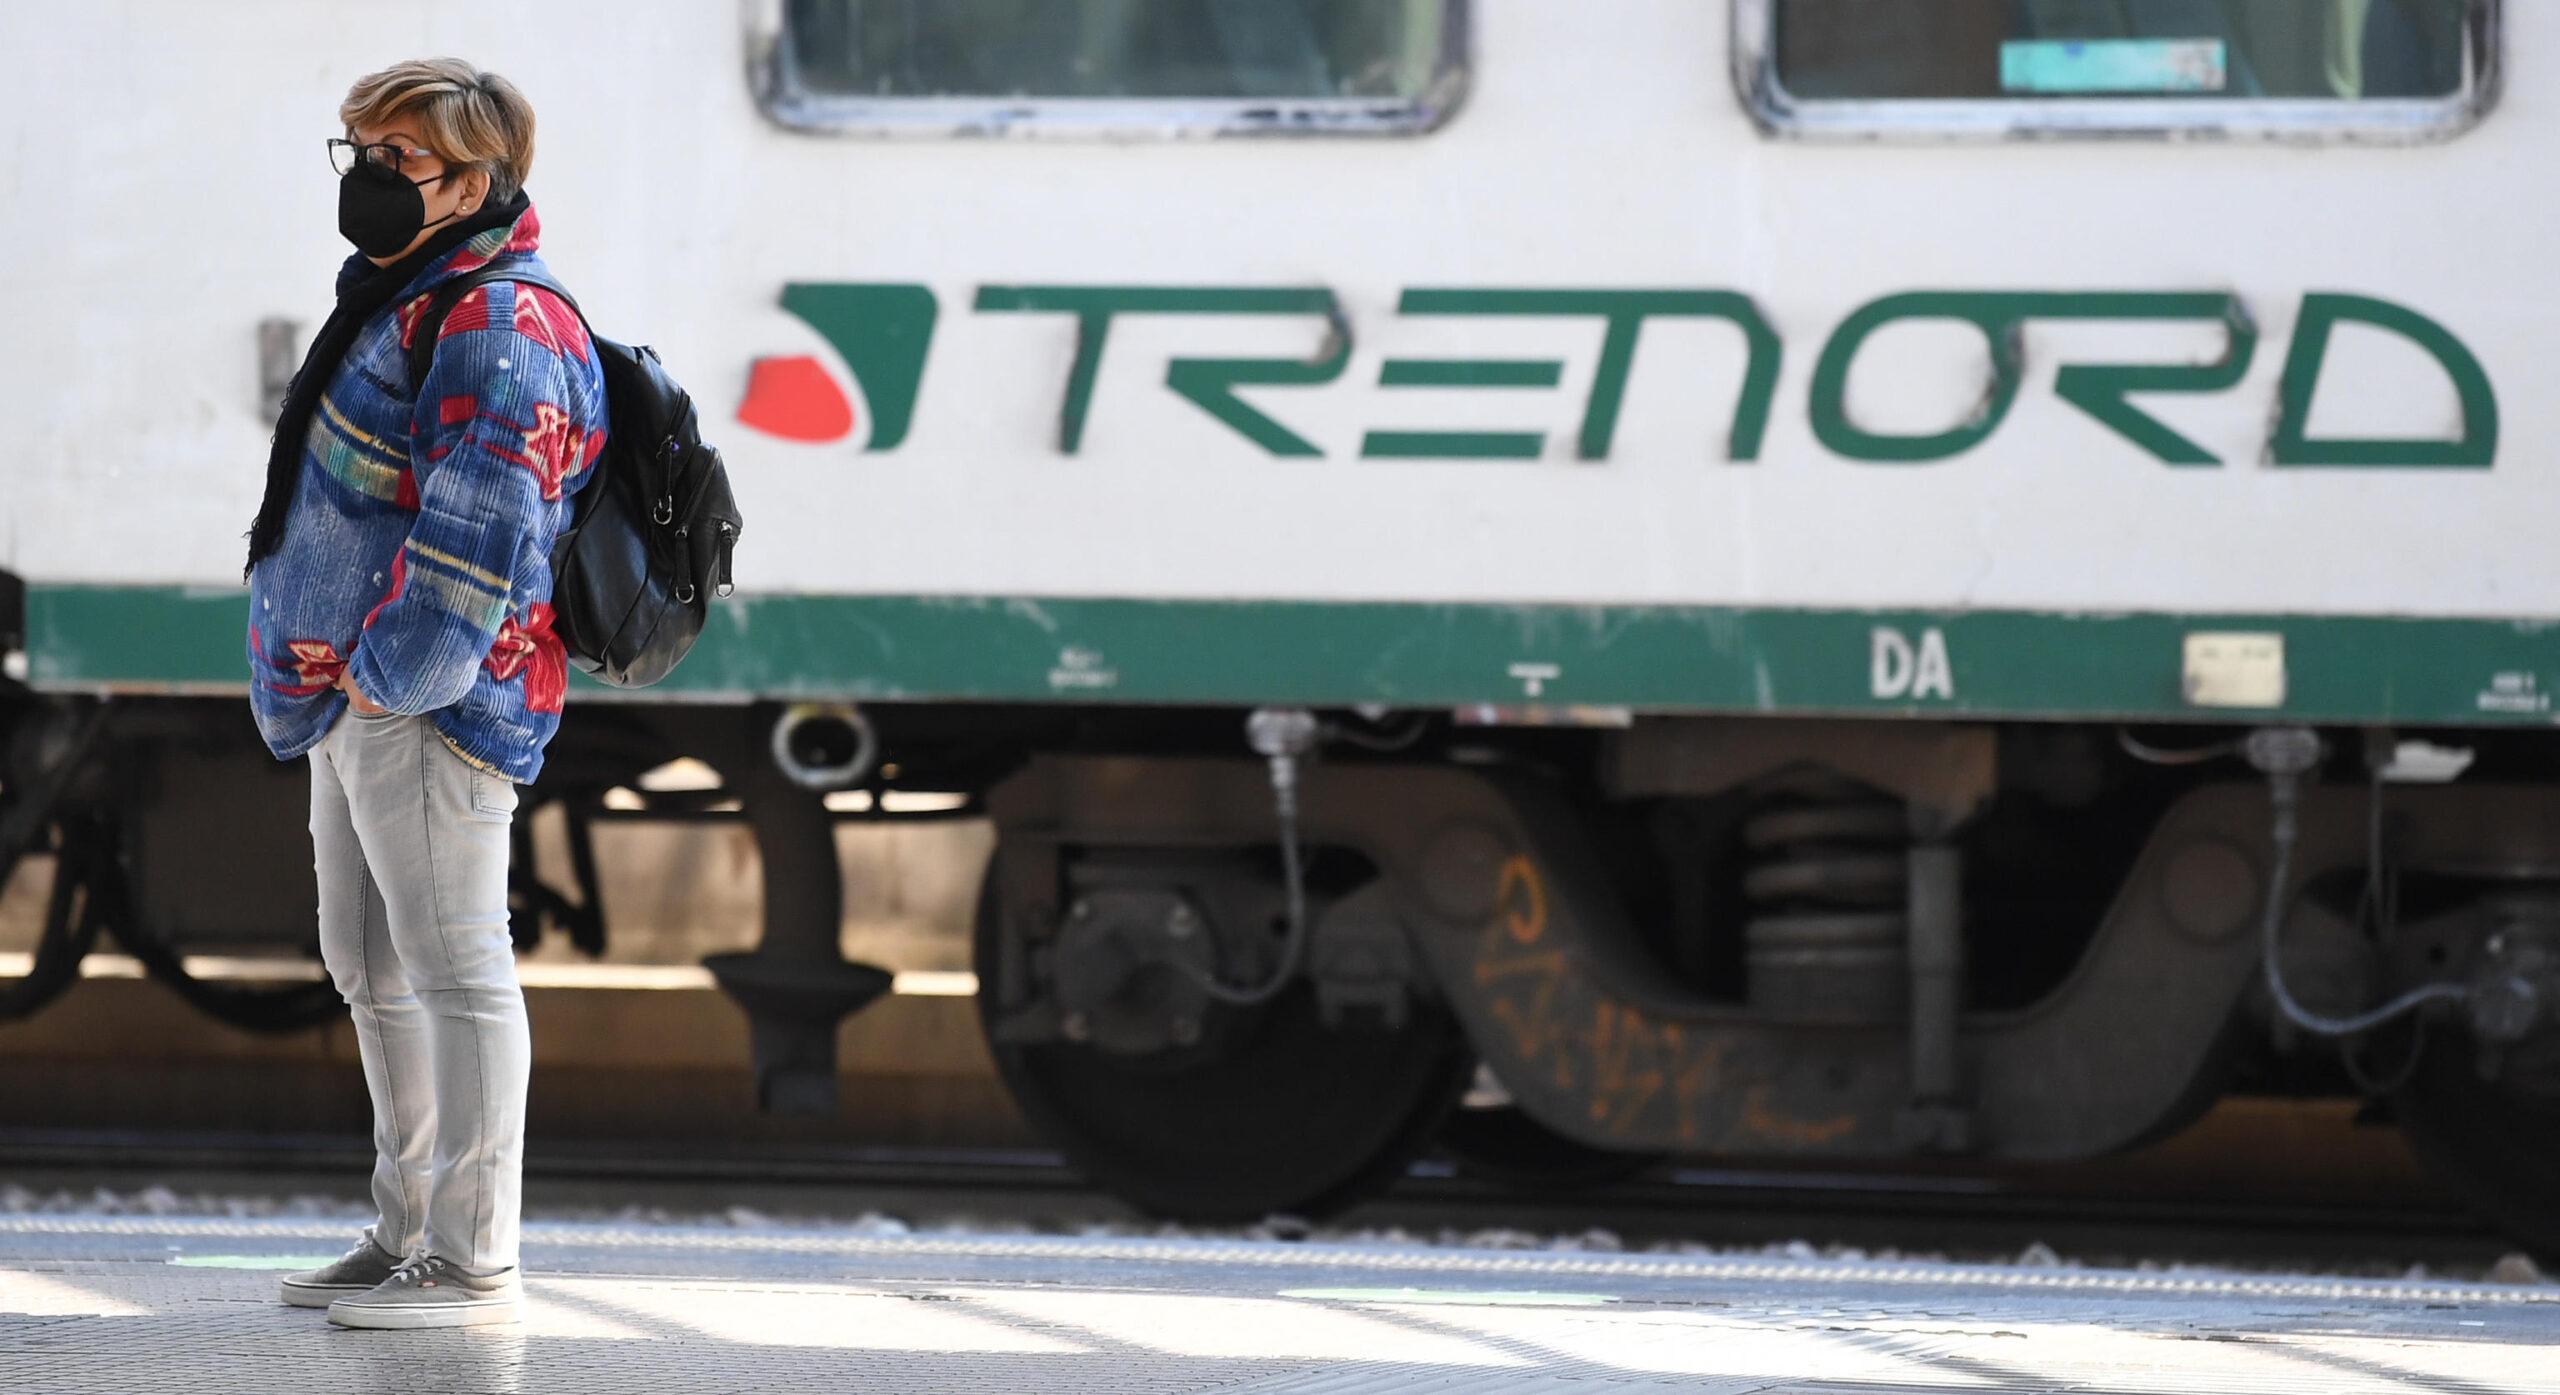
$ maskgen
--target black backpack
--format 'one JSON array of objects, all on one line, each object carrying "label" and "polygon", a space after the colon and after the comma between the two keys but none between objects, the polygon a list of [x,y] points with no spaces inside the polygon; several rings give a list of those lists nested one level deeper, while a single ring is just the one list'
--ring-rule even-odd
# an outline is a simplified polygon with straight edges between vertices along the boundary
[{"label": "black backpack", "polygon": [[[664,677],[691,648],[704,624],[711,590],[725,597],[732,589],[731,552],[743,525],[719,452],[699,439],[696,409],[688,394],[667,375],[654,350],[604,339],[586,327],[602,367],[609,419],[607,440],[552,549],[554,631],[578,669],[619,688],[646,686]],[[498,261],[439,286],[414,330],[407,364],[413,393],[422,387],[441,326],[454,304],[470,291],[495,280],[537,286],[559,296],[585,322],[584,312],[560,285],[529,267]]]}]

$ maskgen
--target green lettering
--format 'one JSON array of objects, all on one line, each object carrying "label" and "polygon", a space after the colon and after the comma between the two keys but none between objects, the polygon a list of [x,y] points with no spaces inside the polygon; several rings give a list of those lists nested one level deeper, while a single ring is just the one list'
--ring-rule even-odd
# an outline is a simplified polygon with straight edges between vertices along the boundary
[{"label": "green lettering", "polygon": [[[1470,388],[1554,388],[1561,383],[1563,364],[1559,361],[1390,359],[1382,364],[1379,382],[1382,387]],[[1542,432],[1372,431],[1364,436],[1362,455],[1369,458],[1535,459],[1544,447]]]},{"label": "green lettering", "polygon": [[[1684,290],[1408,289],[1400,299],[1399,312],[1407,315],[1596,316],[1606,323],[1602,348],[1579,433],[1578,458],[1588,461],[1604,460],[1609,453],[1643,323],[1652,317],[1702,317],[1728,320],[1744,333],[1749,353],[1745,378],[1728,442],[1728,458],[1738,462],[1756,460],[1765,434],[1783,354],[1778,335],[1749,298],[1733,292]],[[1469,433],[1371,433],[1375,436],[1452,434],[1463,437]],[[1503,437],[1516,450],[1519,438]]]},{"label": "green lettering", "polygon": [[1352,338],[1332,291],[1322,288],[1038,286],[982,286],[974,304],[979,313],[1064,313],[1077,318],[1077,343],[1061,407],[1059,450],[1073,456],[1079,449],[1112,318],[1121,314],[1283,314],[1324,316],[1329,326],[1327,341],[1314,359],[1175,359],[1168,365],[1167,386],[1276,456],[1314,456],[1318,449],[1233,395],[1239,385],[1321,385],[1335,380],[1349,361]]},{"label": "green lettering", "polygon": [[[2306,296],[2297,322],[2281,386],[2279,422],[2270,450],[2278,467],[2492,468],[2500,433],[2500,412],[2494,388],[2478,358],[2443,325],[2417,312],[2385,301],[2347,294],[2315,293]],[[2463,415],[2463,435],[2451,440],[2309,438],[2308,419],[2335,326],[2342,322],[2361,323],[2396,333],[2425,351],[2443,367],[2456,390]]]},{"label": "green lettering", "polygon": [[[2257,330],[2236,298],[2226,293],[2094,293],[1917,292],[1884,297],[1856,310],[1834,333],[1817,364],[1809,407],[1816,436],[1834,453],[1853,460],[1881,463],[1919,463],[1946,459],[1976,447],[1996,432],[2014,403],[2023,379],[2022,331],[2029,320],[2215,320],[2225,325],[2228,348],[2220,361],[2197,365],[2066,365],[2057,372],[2056,394],[2161,461],[2178,466],[2216,465],[2219,459],[2132,404],[2129,395],[2140,392],[2210,393],[2228,390],[2242,379],[2254,357]],[[1992,376],[1981,403],[1967,420],[1944,432],[1925,435],[1895,435],[1866,431],[1849,421],[1844,400],[1850,369],[1867,340],[1887,325],[1917,318],[1968,322],[1981,333],[1990,349]]]}]

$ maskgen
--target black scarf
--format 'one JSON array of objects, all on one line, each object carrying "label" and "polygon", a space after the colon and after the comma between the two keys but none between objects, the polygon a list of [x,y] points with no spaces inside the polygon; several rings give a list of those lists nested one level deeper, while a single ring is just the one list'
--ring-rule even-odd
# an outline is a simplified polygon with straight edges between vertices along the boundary
[{"label": "black scarf", "polygon": [[244,579],[258,561],[279,549],[300,472],[302,448],[320,397],[366,322],[391,301],[431,264],[479,233],[513,224],[530,203],[521,189],[510,198],[484,207],[478,214],[448,226],[400,260],[378,270],[351,260],[340,276],[336,303],[291,381],[271,443],[264,494],[250,533]]}]

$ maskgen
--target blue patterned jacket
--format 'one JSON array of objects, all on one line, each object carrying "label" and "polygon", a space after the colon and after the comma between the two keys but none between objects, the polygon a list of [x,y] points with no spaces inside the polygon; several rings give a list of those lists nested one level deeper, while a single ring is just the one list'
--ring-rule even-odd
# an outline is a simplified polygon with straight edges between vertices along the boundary
[{"label": "blue patterned jacket", "polygon": [[[603,444],[607,417],[600,364],[576,313],[553,294],[506,281],[473,290],[445,318],[423,385],[411,396],[407,349],[434,288],[502,256],[538,265],[539,221],[530,206],[513,224],[483,233],[432,263],[361,330],[316,407],[281,545],[251,570],[248,642],[253,715],[277,758],[292,759],[316,745],[349,704],[335,683],[347,671],[364,696],[399,714],[427,714],[445,741],[470,762],[518,781],[534,779],[561,716],[567,657],[552,627],[550,547]],[[341,285],[374,269],[359,255],[341,271]]]}]

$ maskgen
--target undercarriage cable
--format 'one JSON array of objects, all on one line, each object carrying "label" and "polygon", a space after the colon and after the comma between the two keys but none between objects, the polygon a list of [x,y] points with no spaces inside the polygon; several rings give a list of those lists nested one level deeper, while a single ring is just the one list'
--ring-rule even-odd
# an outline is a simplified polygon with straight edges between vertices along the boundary
[{"label": "undercarriage cable", "polygon": [[83,960],[98,938],[101,917],[95,904],[79,895],[84,883],[74,862],[81,855],[67,844],[57,858],[42,927],[28,972],[18,979],[0,982],[0,1023],[24,1019],[52,1002],[79,980]]},{"label": "undercarriage cable", "polygon": [[[81,852],[66,835],[57,854],[43,923],[26,975],[0,984],[0,1022],[24,1019],[51,1002],[79,980],[83,960],[98,938],[101,918],[98,908],[82,895]],[[0,888],[5,886],[28,854],[41,848],[52,831],[64,793],[98,742],[108,720],[106,704],[99,704],[78,720],[55,759],[29,777],[11,780],[0,803]]]},{"label": "undercarriage cable", "polygon": [[271,989],[228,986],[202,980],[189,968],[182,955],[147,924],[134,904],[119,847],[118,829],[111,819],[94,818],[78,821],[86,827],[65,827],[66,843],[75,837],[90,850],[85,869],[86,899],[97,911],[102,927],[156,980],[201,1013],[241,1030],[264,1034],[285,1034],[306,1030],[343,1017],[348,1009],[333,983],[326,978]]},{"label": "undercarriage cable", "polygon": [[2382,1097],[2396,1094],[2410,1082],[2423,1062],[2428,1048],[2428,1019],[2422,1015],[2411,1019],[2408,1041],[2399,1061],[2388,1073],[2379,1074],[2357,1054],[2358,1041],[2372,1039],[2342,1038],[2337,1041],[2342,1068],[2360,1092],[2369,1097]]},{"label": "undercarriage cable", "polygon": [[1336,741],[1371,752],[1389,754],[1402,752],[1416,745],[1431,727],[1430,717],[1417,713],[1411,716],[1401,731],[1381,735],[1347,723],[1329,722],[1321,724],[1320,735],[1328,741]]},{"label": "undercarriage cable", "polygon": [[2153,746],[2135,737],[2128,728],[2118,727],[2115,734],[2119,747],[2132,757],[2147,764],[2170,767],[2196,765],[2239,753],[2242,743],[2235,741],[2218,742],[2202,746],[2174,748]]},{"label": "undercarriage cable", "polygon": [[1254,1006],[1271,1001],[1285,991],[1297,976],[1305,956],[1309,932],[1298,822],[1299,761],[1314,744],[1319,726],[1313,713],[1303,708],[1264,708],[1255,710],[1247,720],[1248,741],[1268,762],[1279,840],[1286,911],[1284,933],[1278,963],[1266,982],[1248,987],[1225,983],[1208,970],[1189,966],[1189,974],[1212,1000],[1232,1006]]},{"label": "undercarriage cable", "polygon": [[326,979],[273,990],[221,986],[196,978],[181,955],[141,922],[128,885],[119,825],[111,814],[65,804],[64,793],[102,743],[110,708],[102,703],[84,716],[53,763],[15,790],[0,817],[0,882],[50,828],[54,844],[54,867],[45,920],[30,972],[0,990],[0,1021],[28,1016],[80,979],[82,961],[103,935],[110,935],[146,972],[201,1012],[243,1030],[272,1033],[300,1031],[343,1015],[346,1006]]},{"label": "undercarriage cable", "polygon": [[2467,985],[2442,981],[2422,984],[2370,1010],[2345,1017],[2332,1017],[2310,1010],[2292,994],[2282,975],[2281,936],[2288,885],[2299,835],[2300,779],[2319,764],[2324,750],[2318,734],[2306,728],[2261,728],[2247,736],[2240,749],[2251,765],[2268,778],[2272,816],[2273,863],[2261,923],[2262,972],[2276,1009],[2296,1027],[2319,1036],[2344,1037],[2365,1033],[2437,1001],[2465,1001],[2472,995]]}]

